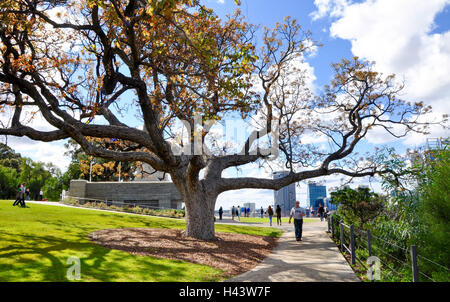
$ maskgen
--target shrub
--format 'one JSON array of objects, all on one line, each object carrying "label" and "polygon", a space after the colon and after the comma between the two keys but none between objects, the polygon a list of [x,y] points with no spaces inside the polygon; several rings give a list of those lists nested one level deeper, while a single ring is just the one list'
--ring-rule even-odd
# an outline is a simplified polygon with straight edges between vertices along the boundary
[{"label": "shrub", "polygon": [[132,208],[132,212],[138,214],[142,214],[142,208],[139,207],[139,206],[135,206],[137,207]]},{"label": "shrub", "polygon": [[122,208],[117,206],[112,205],[108,207],[110,208],[109,209],[116,211],[122,211]]}]

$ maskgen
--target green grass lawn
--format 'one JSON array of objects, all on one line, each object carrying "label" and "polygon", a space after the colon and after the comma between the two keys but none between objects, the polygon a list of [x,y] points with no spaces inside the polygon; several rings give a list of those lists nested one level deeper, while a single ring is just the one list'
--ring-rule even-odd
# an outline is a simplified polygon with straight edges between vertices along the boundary
[{"label": "green grass lawn", "polygon": [[[78,257],[81,261],[81,281],[217,281],[223,279],[221,270],[203,265],[186,262],[131,255],[123,251],[107,249],[90,242],[88,234],[97,230],[111,228],[167,228],[184,229],[185,224],[184,220],[158,218],[138,215],[130,215],[47,205],[28,204],[28,208],[12,207],[12,201],[0,201],[0,281],[67,281],[66,272],[72,263],[67,264],[68,257]],[[268,236],[281,236],[281,231],[272,228],[268,228],[216,225],[216,231]]]},{"label": "green grass lawn", "polygon": [[[258,217],[241,217],[240,220],[241,222],[258,223],[269,223],[269,218],[267,217],[262,218]],[[304,218],[304,223],[312,222],[317,221],[317,219],[311,218]],[[282,223],[288,223],[289,219],[289,217],[282,217]],[[274,224],[276,224],[276,217],[273,217],[272,222]],[[237,219],[235,216],[235,220]]]}]

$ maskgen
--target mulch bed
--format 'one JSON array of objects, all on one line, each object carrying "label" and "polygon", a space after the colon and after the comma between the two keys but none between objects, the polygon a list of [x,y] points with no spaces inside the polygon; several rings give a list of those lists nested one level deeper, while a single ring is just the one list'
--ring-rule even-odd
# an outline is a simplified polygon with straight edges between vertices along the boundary
[{"label": "mulch bed", "polygon": [[107,248],[120,250],[138,255],[180,260],[206,265],[224,270],[224,277],[229,277],[241,274],[253,268],[269,255],[276,244],[278,238],[229,233],[215,233],[218,240],[212,241],[206,241],[185,237],[181,230],[163,229],[123,228],[125,229],[107,229],[94,232],[88,236],[95,243]]}]

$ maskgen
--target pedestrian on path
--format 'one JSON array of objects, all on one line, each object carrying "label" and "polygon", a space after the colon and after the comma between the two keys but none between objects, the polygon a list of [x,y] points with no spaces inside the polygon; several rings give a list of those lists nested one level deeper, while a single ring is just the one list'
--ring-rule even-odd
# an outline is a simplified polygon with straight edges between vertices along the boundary
[{"label": "pedestrian on path", "polygon": [[264,212],[263,207],[261,207],[260,212],[261,219],[262,218],[264,218]]},{"label": "pedestrian on path", "polygon": [[300,202],[296,200],[296,205],[291,210],[289,220],[289,224],[291,223],[291,219],[294,218],[294,223],[296,240],[298,241],[302,241],[302,232],[303,218],[306,214],[306,212],[304,208],[300,207]]},{"label": "pedestrian on path", "polygon": [[281,225],[281,209],[280,205],[277,205],[276,211],[277,219],[277,225]]},{"label": "pedestrian on path", "polygon": [[13,202],[13,206],[14,206],[18,205],[21,201],[22,197],[22,186],[20,183],[17,187],[16,195],[16,199],[14,203]]},{"label": "pedestrian on path", "polygon": [[236,212],[238,220],[240,221],[240,212],[241,210],[239,204],[236,211]]},{"label": "pedestrian on path", "polygon": [[236,211],[234,205],[232,208],[232,212],[231,210],[232,214],[232,219],[234,222],[234,219]]},{"label": "pedestrian on path", "polygon": [[30,191],[26,188],[26,184],[25,181],[22,185],[21,190],[22,190],[21,193],[21,199],[20,201],[21,207],[26,207],[25,198],[26,198],[26,194],[27,190]]},{"label": "pedestrian on path", "polygon": [[272,226],[272,218],[274,214],[273,210],[269,204],[267,211],[268,216],[269,218],[270,226]]},{"label": "pedestrian on path", "polygon": [[43,199],[43,193],[42,188],[39,193],[39,201],[42,201]]},{"label": "pedestrian on path", "polygon": [[320,220],[323,221],[324,216],[324,212],[325,212],[323,207],[322,204],[319,204],[318,215],[320,216]]},{"label": "pedestrian on path", "polygon": [[244,207],[244,217],[247,217],[247,209],[248,208]]},{"label": "pedestrian on path", "polygon": [[222,220],[223,210],[222,205],[219,209],[218,214],[219,212],[219,219]]}]

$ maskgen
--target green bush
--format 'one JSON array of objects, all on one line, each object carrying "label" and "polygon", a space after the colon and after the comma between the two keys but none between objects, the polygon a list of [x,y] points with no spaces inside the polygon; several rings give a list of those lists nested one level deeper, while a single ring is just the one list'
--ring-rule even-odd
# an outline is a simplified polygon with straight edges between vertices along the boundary
[{"label": "green bush", "polygon": [[[425,178],[421,186],[421,197],[420,216],[424,227],[424,231],[419,238],[420,254],[446,267],[450,267],[450,238],[449,240],[450,229],[450,150],[444,150],[440,152],[435,152],[433,160],[428,163],[425,170]],[[428,273],[428,275],[433,274],[436,281],[450,281],[450,273],[446,270],[424,260],[423,264],[424,268]]]},{"label": "green bush", "polygon": [[112,205],[108,207],[110,208],[109,209],[113,210],[114,211],[122,211],[122,208],[117,206]]},{"label": "green bush", "polygon": [[137,207],[132,208],[132,212],[136,214],[142,214],[143,211],[142,208],[138,207],[140,206],[135,206]]}]

